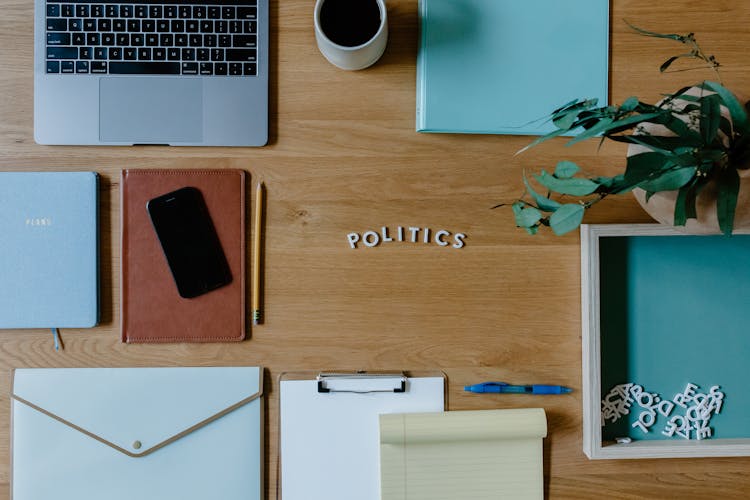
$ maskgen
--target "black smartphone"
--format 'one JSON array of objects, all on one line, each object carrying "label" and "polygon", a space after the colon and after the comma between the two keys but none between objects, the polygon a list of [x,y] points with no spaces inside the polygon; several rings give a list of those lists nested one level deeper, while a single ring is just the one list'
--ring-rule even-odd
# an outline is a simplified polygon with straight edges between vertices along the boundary
[{"label": "black smartphone", "polygon": [[146,207],[175,282],[180,296],[184,298],[193,298],[230,283],[232,279],[230,270],[201,192],[193,187],[185,187],[150,200]]}]

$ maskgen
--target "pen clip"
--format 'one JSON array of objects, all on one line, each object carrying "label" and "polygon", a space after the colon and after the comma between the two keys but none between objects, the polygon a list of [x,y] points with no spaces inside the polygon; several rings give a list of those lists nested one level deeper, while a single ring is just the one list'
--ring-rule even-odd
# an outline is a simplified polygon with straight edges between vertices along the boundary
[{"label": "pen clip", "polygon": [[503,382],[487,382],[479,384],[482,387],[502,387],[507,386],[510,384]]}]

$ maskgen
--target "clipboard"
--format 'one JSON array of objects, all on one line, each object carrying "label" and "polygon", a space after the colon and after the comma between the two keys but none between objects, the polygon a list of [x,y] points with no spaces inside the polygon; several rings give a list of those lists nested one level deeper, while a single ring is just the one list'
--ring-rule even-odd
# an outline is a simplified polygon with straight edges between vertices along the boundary
[{"label": "clipboard", "polygon": [[279,461],[277,475],[277,500],[380,500],[379,415],[388,413],[443,412],[447,405],[447,376],[442,372],[360,372],[298,372],[282,373],[279,378]]}]

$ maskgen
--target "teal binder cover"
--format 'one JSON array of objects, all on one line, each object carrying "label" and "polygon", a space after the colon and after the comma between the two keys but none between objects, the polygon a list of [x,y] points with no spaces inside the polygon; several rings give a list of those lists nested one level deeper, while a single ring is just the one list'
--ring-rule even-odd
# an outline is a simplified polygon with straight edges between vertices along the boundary
[{"label": "teal binder cover", "polygon": [[421,37],[417,60],[417,131],[428,132],[523,134],[545,134],[555,129],[545,119],[552,111],[577,98],[598,98],[601,106],[608,102],[609,0],[420,0]]},{"label": "teal binder cover", "polygon": [[94,326],[98,321],[98,227],[97,220],[98,178],[94,172],[0,172],[0,328],[82,328]]}]

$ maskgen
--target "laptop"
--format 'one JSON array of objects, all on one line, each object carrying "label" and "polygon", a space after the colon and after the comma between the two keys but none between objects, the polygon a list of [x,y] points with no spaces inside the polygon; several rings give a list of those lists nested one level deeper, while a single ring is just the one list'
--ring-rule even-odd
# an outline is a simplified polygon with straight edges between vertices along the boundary
[{"label": "laptop", "polygon": [[147,144],[197,146],[263,146],[268,139],[268,0],[130,0],[123,2],[88,0],[35,0],[34,109],[34,134],[36,143],[54,145],[132,145]]},{"label": "laptop", "polygon": [[96,326],[99,317],[98,282],[98,175],[93,172],[0,172],[0,302],[0,328],[86,328]]}]

